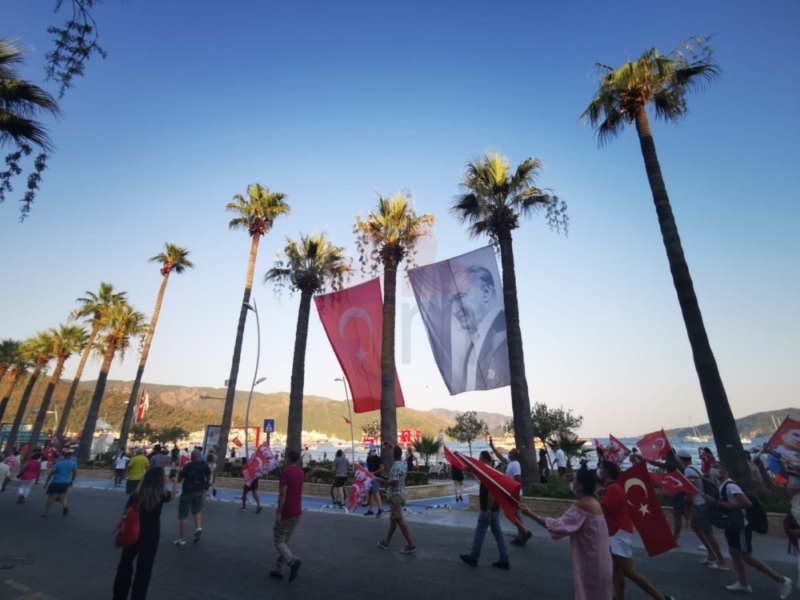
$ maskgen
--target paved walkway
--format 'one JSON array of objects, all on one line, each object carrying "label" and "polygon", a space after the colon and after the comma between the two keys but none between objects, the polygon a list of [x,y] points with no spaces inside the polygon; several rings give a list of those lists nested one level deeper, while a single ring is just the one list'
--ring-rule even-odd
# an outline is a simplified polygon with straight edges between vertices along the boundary
[{"label": "paved walkway", "polygon": [[[292,546],[304,563],[295,583],[272,581],[266,576],[276,558],[271,536],[275,495],[263,494],[264,510],[256,516],[253,505],[239,512],[231,492],[221,493],[220,500],[206,503],[203,541],[180,548],[172,544],[177,532],[177,503],[166,506],[162,516],[162,538],[149,595],[150,600],[261,598],[331,599],[361,597],[396,599],[420,598],[571,599],[572,579],[568,542],[551,542],[540,528],[533,529],[537,536],[525,548],[510,547],[512,567],[510,572],[494,570],[489,563],[497,557],[493,539],[487,538],[480,566],[476,569],[463,564],[457,555],[469,549],[476,516],[448,498],[414,502],[409,508],[408,523],[419,549],[415,556],[401,555],[402,538],[396,537],[389,552],[376,547],[388,527],[388,519],[370,518],[327,507],[324,499],[305,499],[304,514]],[[3,544],[0,553],[0,600],[43,599],[68,600],[109,598],[120,550],[113,548],[113,532],[126,498],[121,490],[101,489],[97,481],[80,481],[70,493],[70,515],[62,518],[57,504],[47,520],[39,517],[45,499],[41,486],[35,487],[26,505],[17,505],[14,482],[0,498],[0,530]],[[680,600],[734,597],[723,588],[734,580],[730,573],[712,572],[701,566],[696,538],[690,533],[682,535],[681,548],[652,560],[637,552],[637,566],[667,593]],[[755,550],[778,570],[794,578],[797,560],[785,554],[785,541],[757,536]],[[755,572],[750,579],[756,592],[749,598],[778,598],[773,583]],[[631,588],[628,599],[644,599],[640,590]],[[510,535],[513,529],[505,522],[503,527]]]}]

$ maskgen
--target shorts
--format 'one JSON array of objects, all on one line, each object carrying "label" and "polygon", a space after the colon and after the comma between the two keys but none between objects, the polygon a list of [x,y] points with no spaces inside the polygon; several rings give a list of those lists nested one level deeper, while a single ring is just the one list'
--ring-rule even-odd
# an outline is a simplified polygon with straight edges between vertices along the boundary
[{"label": "shorts", "polygon": [[451,471],[451,476],[453,481],[460,482],[464,481],[464,475],[463,470],[454,468]]},{"label": "shorts", "polygon": [[203,493],[182,494],[180,497],[178,512],[178,520],[187,520],[190,510],[192,515],[200,513],[202,509],[202,505]]},{"label": "shorts", "polygon": [[624,558],[632,558],[632,546],[633,538],[632,534],[620,529],[614,535],[609,538],[611,554],[614,556],[618,556]]},{"label": "shorts", "polygon": [[698,505],[691,504],[691,510],[690,523],[693,528],[703,533],[707,534],[712,532],[713,528],[708,515],[710,505],[706,503]]},{"label": "shorts", "polygon": [[371,481],[370,489],[369,489],[368,493],[371,494],[379,494],[380,488],[380,483],[377,477],[373,477]]},{"label": "shorts", "polygon": [[138,487],[142,480],[131,480],[129,477],[126,481],[126,493],[129,495],[137,491]]},{"label": "shorts", "polygon": [[728,529],[724,530],[724,535],[729,547],[730,548],[739,550],[743,554],[752,554],[752,529],[749,524],[742,529]]},{"label": "shorts", "polygon": [[405,497],[400,495],[390,496],[389,500],[391,512],[390,515],[390,519],[403,519],[403,508],[405,505]]},{"label": "shorts", "polygon": [[672,496],[672,506],[674,511],[681,514],[685,513],[686,503],[686,494],[683,492]]},{"label": "shorts", "polygon": [[335,479],[334,486],[335,488],[339,488],[344,487],[347,480],[347,477],[342,477],[337,476]]},{"label": "shorts", "polygon": [[258,484],[259,478],[255,478],[249,486],[245,483],[244,488],[245,493],[249,491],[257,491],[258,489]]},{"label": "shorts", "polygon": [[50,483],[45,493],[50,496],[67,494],[70,484],[64,483]]}]

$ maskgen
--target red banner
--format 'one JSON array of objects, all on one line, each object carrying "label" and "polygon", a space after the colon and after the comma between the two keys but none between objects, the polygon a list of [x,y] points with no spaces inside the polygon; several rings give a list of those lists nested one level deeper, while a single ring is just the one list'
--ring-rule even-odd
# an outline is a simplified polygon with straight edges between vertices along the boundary
[{"label": "red banner", "polygon": [[670,495],[675,495],[684,492],[692,496],[698,495],[699,491],[680,471],[676,470],[668,473],[653,473],[651,476],[655,483],[664,490],[664,492]]},{"label": "red banner", "polygon": [[243,470],[242,475],[248,487],[253,481],[253,480],[264,475],[278,467],[277,461],[267,444],[263,443],[258,448],[254,454],[249,459]]},{"label": "red banner", "polygon": [[674,536],[661,507],[645,462],[641,461],[621,474],[618,481],[624,488],[628,501],[628,512],[642,540],[648,555],[652,557],[659,555],[677,546]]},{"label": "red banner", "polygon": [[598,452],[598,456],[601,452],[602,453],[604,457],[606,452],[606,447],[595,438],[594,440],[594,444]]},{"label": "red banner", "polygon": [[366,502],[368,493],[372,484],[373,475],[366,469],[360,465],[356,464],[354,471],[353,483],[350,490],[347,507],[348,512],[352,512],[360,505]]},{"label": "red banner", "polygon": [[786,418],[770,439],[767,445],[771,453],[789,462],[800,462],[800,422],[787,416]]},{"label": "red banner", "polygon": [[510,521],[516,522],[515,511],[519,503],[521,488],[521,483],[510,477],[503,474],[478,460],[456,452],[455,454],[473,474],[488,490]]},{"label": "red banner", "polygon": [[465,464],[457,457],[445,446],[443,446],[444,450],[444,455],[446,459],[452,467],[463,470],[465,468]]},{"label": "red banner", "polygon": [[232,441],[234,445],[238,448],[241,448],[243,445],[241,441],[239,440],[238,436],[236,437],[234,437]]},{"label": "red banner", "polygon": [[[315,302],[324,328],[352,392],[354,412],[359,413],[379,410],[381,401],[381,356],[383,305],[379,280],[376,278],[365,283],[337,292],[316,296]],[[397,407],[405,406],[399,379],[395,370],[395,394]]]},{"label": "red banner", "polygon": [[637,446],[645,460],[656,461],[666,456],[671,449],[670,443],[663,429],[662,430],[646,434],[642,439],[638,441]]},{"label": "red banner", "polygon": [[630,452],[628,448],[620,441],[611,434],[609,437],[609,443],[604,451],[606,460],[613,462],[620,466]]}]

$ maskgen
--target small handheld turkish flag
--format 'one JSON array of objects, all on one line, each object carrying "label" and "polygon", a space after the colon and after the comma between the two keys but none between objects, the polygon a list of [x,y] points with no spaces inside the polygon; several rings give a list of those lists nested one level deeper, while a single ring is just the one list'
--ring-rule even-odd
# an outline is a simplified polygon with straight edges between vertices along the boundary
[{"label": "small handheld turkish flag", "polygon": [[611,434],[609,437],[609,443],[604,451],[606,459],[620,466],[625,459],[630,454],[630,450],[620,441]]},{"label": "small handheld turkish flag", "polygon": [[681,472],[676,470],[668,473],[658,474],[652,474],[651,476],[655,483],[665,491],[668,495],[675,495],[684,492],[692,496],[698,495],[699,491]]},{"label": "small handheld turkish flag", "polygon": [[650,476],[645,461],[641,461],[621,474],[617,482],[624,487],[628,501],[628,511],[634,525],[639,533],[649,557],[654,557],[678,546],[660,505]]},{"label": "small handheld turkish flag", "polygon": [[655,461],[661,459],[668,453],[671,448],[670,443],[662,428],[662,430],[646,434],[637,444],[642,455],[646,460]]}]

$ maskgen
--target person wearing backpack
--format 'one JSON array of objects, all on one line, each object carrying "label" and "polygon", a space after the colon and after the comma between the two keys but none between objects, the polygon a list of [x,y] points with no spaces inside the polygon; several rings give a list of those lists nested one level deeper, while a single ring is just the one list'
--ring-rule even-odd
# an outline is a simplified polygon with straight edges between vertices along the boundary
[{"label": "person wearing backpack", "polygon": [[749,566],[766,575],[777,583],[781,600],[788,598],[792,590],[792,580],[780,575],[753,555],[752,544],[752,536],[753,528],[745,514],[745,509],[752,507],[753,503],[742,490],[730,477],[726,465],[719,461],[715,461],[711,469],[711,474],[719,483],[719,495],[715,498],[705,494],[705,500],[715,505],[732,511],[736,525],[725,530],[725,537],[729,547],[729,551],[737,574],[737,582],[725,587],[728,591],[748,594],[752,593],[752,588],[748,583],[744,567]]},{"label": "person wearing backpack", "polygon": [[[139,514],[139,535],[134,543],[123,548],[113,587],[113,600],[127,600],[130,591],[132,600],[145,600],[147,593],[160,537],[160,518],[163,505],[176,497],[177,483],[174,477],[170,478],[172,482],[171,492],[167,492],[165,485],[165,473],[162,467],[153,467],[146,472],[138,490],[129,497],[127,507],[137,506]],[[134,578],[133,562],[136,561],[136,570]]]}]

